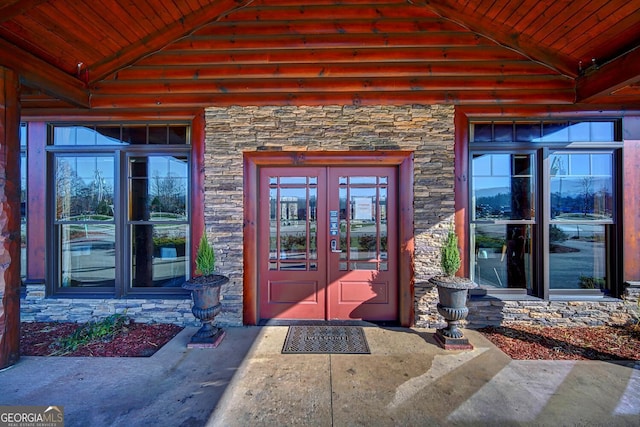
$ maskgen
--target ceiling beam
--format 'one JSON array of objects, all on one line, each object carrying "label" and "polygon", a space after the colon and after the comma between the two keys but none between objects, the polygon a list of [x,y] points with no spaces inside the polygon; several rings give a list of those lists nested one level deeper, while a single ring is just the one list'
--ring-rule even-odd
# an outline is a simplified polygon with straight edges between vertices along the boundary
[{"label": "ceiling beam", "polygon": [[640,81],[640,46],[632,50],[582,76],[577,79],[576,88],[576,102],[590,102],[600,96],[606,96],[610,95],[615,91],[629,85]]},{"label": "ceiling beam", "polygon": [[16,16],[24,13],[30,9],[35,7],[42,3],[43,3],[49,0],[0,0],[0,24],[11,19]]},{"label": "ceiling beam", "polygon": [[463,14],[453,7],[445,0],[407,0],[410,4],[428,8],[439,14],[442,18],[450,20],[504,47],[515,51],[526,57],[547,67],[565,76],[576,79],[578,72],[578,64],[574,64],[569,58],[564,58],[558,57],[558,55],[540,48],[536,43],[528,39],[518,32],[509,32],[502,28],[495,28],[484,23],[481,16],[471,16],[467,14]]},{"label": "ceiling beam", "polygon": [[48,95],[59,99],[78,107],[89,108],[89,93],[84,83],[80,80],[75,78],[31,54],[0,38],[0,64],[14,70],[19,73],[21,82],[37,89]]},{"label": "ceiling beam", "polygon": [[233,10],[241,9],[253,0],[219,0],[212,2],[198,11],[185,16],[171,25],[148,35],[112,56],[90,66],[87,70],[89,82],[91,84],[99,81],[119,70],[134,63],[143,57],[153,54],[169,44],[197,30],[208,23],[216,20]]}]

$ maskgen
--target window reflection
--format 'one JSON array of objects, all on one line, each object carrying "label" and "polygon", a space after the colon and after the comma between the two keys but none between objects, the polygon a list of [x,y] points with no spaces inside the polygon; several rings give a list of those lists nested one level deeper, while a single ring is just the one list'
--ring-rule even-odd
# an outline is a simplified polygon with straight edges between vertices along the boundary
[{"label": "window reflection", "polygon": [[556,220],[596,220],[611,219],[613,215],[613,186],[612,165],[613,159],[611,154],[589,153],[557,153],[550,156],[550,167],[551,219]]},{"label": "window reflection", "polygon": [[472,159],[472,185],[475,219],[494,220],[502,219],[523,220],[530,220],[534,218],[533,201],[535,194],[535,182],[532,174],[534,157],[528,154],[475,154]]},{"label": "window reflection", "polygon": [[132,287],[180,287],[187,278],[187,245],[188,225],[184,224],[177,225],[171,224],[154,225],[149,224],[133,225],[131,233],[133,237],[132,258]]},{"label": "window reflection", "polygon": [[269,248],[270,270],[295,271],[317,271],[317,262],[309,262],[318,259],[317,246],[317,177],[293,176],[289,177],[269,177],[270,237]]},{"label": "window reflection", "polygon": [[69,224],[59,226],[60,242],[59,254],[60,258],[60,272],[59,283],[61,287],[94,287],[115,286],[115,226],[108,224]]},{"label": "window reflection", "polygon": [[164,156],[142,156],[130,158],[129,172],[131,205],[130,215],[132,220],[160,220],[164,221],[171,220],[184,221],[186,217],[188,178],[188,165],[186,157]]},{"label": "window reflection", "polygon": [[586,223],[577,223],[575,224],[551,224],[549,231],[549,277],[551,289],[590,289],[605,290],[609,288],[606,273],[606,242],[607,228],[611,226]]},{"label": "window reflection", "polygon": [[113,221],[114,187],[114,161],[113,156],[61,156],[56,158],[55,176],[56,194],[56,216],[57,220],[74,221]]},{"label": "window reflection", "polygon": [[502,288],[513,288],[530,289],[532,285],[532,272],[533,260],[531,232],[531,225],[502,225],[474,224],[472,228],[474,247],[474,279],[477,284],[487,287]]}]

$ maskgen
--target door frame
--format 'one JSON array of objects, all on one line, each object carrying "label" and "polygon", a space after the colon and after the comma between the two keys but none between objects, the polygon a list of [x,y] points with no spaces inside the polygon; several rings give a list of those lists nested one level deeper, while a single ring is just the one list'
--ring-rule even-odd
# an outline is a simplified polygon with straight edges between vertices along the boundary
[{"label": "door frame", "polygon": [[398,305],[399,323],[404,327],[414,326],[414,278],[413,259],[414,255],[413,200],[413,151],[347,151],[343,152],[333,151],[256,151],[243,153],[243,209],[244,213],[243,230],[243,325],[255,325],[259,322],[258,277],[258,218],[259,168],[265,166],[274,167],[317,166],[396,166],[398,170],[397,180],[398,188],[398,244],[399,248],[398,263]]}]

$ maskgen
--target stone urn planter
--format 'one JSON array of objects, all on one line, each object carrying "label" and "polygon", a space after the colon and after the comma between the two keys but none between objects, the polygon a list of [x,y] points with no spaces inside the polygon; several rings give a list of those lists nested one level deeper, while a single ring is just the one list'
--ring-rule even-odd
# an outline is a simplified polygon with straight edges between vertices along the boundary
[{"label": "stone urn planter", "polygon": [[219,314],[221,310],[220,297],[220,291],[222,286],[229,282],[229,278],[223,275],[217,274],[210,274],[206,276],[198,276],[186,282],[182,287],[191,291],[193,305],[192,310],[193,315],[202,322],[202,326],[191,338],[189,347],[216,347],[224,336],[224,330],[213,325],[214,317]]},{"label": "stone urn planter", "polygon": [[197,275],[183,284],[183,288],[191,291],[193,304],[192,311],[193,315],[202,322],[202,327],[192,336],[188,347],[210,347],[215,348],[222,340],[225,334],[223,330],[213,325],[214,317],[221,312],[220,294],[221,287],[230,281],[228,277],[215,272],[215,253],[204,232],[199,243],[195,262]]},{"label": "stone urn planter", "polygon": [[472,349],[473,347],[463,333],[459,326],[461,322],[467,317],[469,311],[466,304],[469,289],[474,289],[477,285],[469,279],[457,277],[443,276],[437,276],[430,279],[431,283],[436,285],[439,298],[439,302],[437,306],[438,313],[442,315],[447,323],[447,327],[441,329],[437,329],[435,336],[436,341],[444,348],[448,350],[461,349]]},{"label": "stone urn planter", "polygon": [[455,273],[459,270],[461,264],[460,251],[458,247],[458,239],[452,226],[449,230],[445,243],[441,249],[441,267],[444,275],[432,277],[429,281],[437,287],[439,298],[437,309],[447,322],[447,328],[437,329],[435,336],[436,341],[444,348],[448,350],[471,349],[474,348],[465,337],[459,328],[459,324],[468,316],[468,310],[466,303],[469,289],[476,288],[476,284],[468,278],[456,277]]}]

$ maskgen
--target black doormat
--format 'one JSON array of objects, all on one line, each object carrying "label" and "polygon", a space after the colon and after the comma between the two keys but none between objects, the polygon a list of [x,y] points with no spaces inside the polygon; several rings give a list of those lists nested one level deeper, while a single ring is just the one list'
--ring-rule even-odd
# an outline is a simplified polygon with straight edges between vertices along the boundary
[{"label": "black doormat", "polygon": [[370,354],[369,347],[362,327],[356,326],[329,326],[306,325],[302,326],[289,326],[287,336],[282,351],[283,354]]}]

